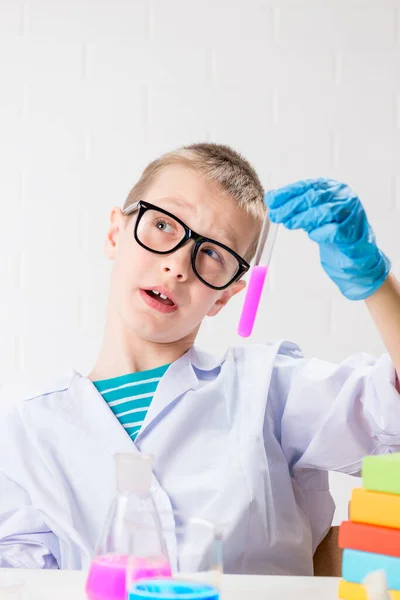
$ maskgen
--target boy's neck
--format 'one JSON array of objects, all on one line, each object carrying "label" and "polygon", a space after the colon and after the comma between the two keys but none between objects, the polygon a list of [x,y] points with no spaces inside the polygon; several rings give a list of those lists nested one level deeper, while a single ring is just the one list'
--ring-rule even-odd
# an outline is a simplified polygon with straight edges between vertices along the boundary
[{"label": "boy's neck", "polygon": [[193,345],[195,338],[195,333],[188,338],[169,344],[152,342],[138,338],[133,334],[127,334],[118,326],[107,319],[105,333],[100,352],[96,362],[88,377],[93,381],[97,381],[116,377],[130,373],[143,371],[156,368],[173,362],[185,354]]}]

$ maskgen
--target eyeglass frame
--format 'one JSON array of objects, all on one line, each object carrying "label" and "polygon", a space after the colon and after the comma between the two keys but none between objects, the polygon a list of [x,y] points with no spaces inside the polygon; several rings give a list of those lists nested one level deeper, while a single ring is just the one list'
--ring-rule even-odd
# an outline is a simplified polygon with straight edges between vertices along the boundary
[{"label": "eyeglass frame", "polygon": [[[219,291],[223,290],[227,288],[242,277],[250,268],[250,264],[246,261],[237,253],[226,245],[211,238],[206,237],[196,232],[185,224],[182,220],[168,211],[158,206],[143,200],[137,200],[121,211],[126,217],[132,214],[137,210],[139,210],[138,216],[135,223],[134,234],[135,241],[143,248],[155,254],[164,255],[170,254],[182,247],[191,239],[195,242],[191,255],[191,265],[194,273],[199,280],[206,286]],[[167,251],[158,251],[150,248],[140,241],[137,233],[139,224],[142,217],[148,210],[155,210],[171,218],[183,227],[185,234],[181,241],[173,248]],[[228,283],[223,286],[215,286],[205,281],[197,271],[195,263],[199,248],[205,242],[209,242],[215,244],[227,251],[237,259],[238,263],[238,270]]]}]

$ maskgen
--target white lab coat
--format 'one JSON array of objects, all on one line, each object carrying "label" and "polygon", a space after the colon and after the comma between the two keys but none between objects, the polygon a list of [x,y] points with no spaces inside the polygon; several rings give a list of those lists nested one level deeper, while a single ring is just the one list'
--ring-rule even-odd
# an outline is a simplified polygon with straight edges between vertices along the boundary
[{"label": "white lab coat", "polygon": [[88,378],[74,372],[0,416],[0,566],[68,568],[88,568],[114,491],[114,453],[140,451],[155,455],[153,489],[159,510],[174,508],[225,525],[224,569],[228,573],[312,574],[312,553],[329,528],[335,507],[328,490],[328,469],[358,474],[363,455],[400,450],[400,398],[394,387],[395,371],[388,355],[376,360],[364,354],[336,365],[317,360],[305,360],[295,344],[283,342],[269,345],[256,345],[230,349],[221,360],[193,348],[171,365],[160,382],[135,445]]}]

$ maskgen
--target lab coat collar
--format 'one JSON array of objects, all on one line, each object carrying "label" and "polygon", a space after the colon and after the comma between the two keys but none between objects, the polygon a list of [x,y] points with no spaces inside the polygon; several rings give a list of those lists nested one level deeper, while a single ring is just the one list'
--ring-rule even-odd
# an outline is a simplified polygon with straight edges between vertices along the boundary
[{"label": "lab coat collar", "polygon": [[187,353],[190,360],[195,370],[202,371],[211,371],[220,368],[226,357],[226,352],[222,355],[213,355],[203,351],[193,346]]},{"label": "lab coat collar", "polygon": [[159,419],[163,417],[168,411],[173,409],[174,404],[178,402],[181,398],[188,390],[195,389],[199,383],[198,377],[193,367],[192,362],[191,349],[180,358],[171,364],[159,383],[151,403],[144,421],[137,437],[138,442],[147,433],[149,428],[155,425]]},{"label": "lab coat collar", "polygon": [[150,427],[156,424],[159,418],[163,417],[167,411],[172,410],[174,405],[179,402],[185,393],[198,387],[201,376],[201,372],[214,370],[220,368],[221,364],[221,359],[192,347],[181,357],[171,364],[159,383],[140,431],[137,437],[138,441],[142,439]]},{"label": "lab coat collar", "polygon": [[[86,377],[74,372],[69,388],[73,401],[73,405],[63,406],[62,411],[66,420],[74,420],[72,413],[78,411],[79,421],[90,435],[94,436],[100,444],[113,454],[117,452],[131,452],[134,444],[91,381]],[[172,363],[160,381],[137,439],[141,438],[146,432],[148,428],[154,424],[188,391],[197,387],[202,373],[220,368],[226,356],[215,356],[200,350],[193,346],[181,357]]]}]

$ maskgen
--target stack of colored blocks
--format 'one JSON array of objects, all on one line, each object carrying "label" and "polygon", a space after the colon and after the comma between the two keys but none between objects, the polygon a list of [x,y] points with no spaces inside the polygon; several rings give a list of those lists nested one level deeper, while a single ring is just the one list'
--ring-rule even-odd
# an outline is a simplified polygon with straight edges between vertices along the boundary
[{"label": "stack of colored blocks", "polygon": [[378,570],[384,570],[391,600],[400,600],[400,452],[381,456],[371,456],[364,459],[362,469],[362,478],[363,488],[353,489],[350,507],[350,521],[342,522],[339,533],[339,546],[343,548],[342,577],[339,586],[339,597],[345,600],[367,600],[366,590],[362,583],[368,573]]}]

